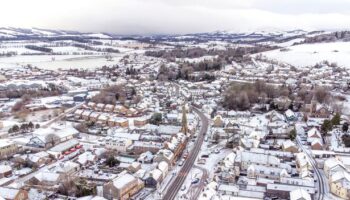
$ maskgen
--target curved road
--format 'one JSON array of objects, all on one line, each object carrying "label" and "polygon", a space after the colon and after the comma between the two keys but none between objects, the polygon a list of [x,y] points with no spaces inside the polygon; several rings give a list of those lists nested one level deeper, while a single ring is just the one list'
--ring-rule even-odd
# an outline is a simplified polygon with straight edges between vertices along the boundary
[{"label": "curved road", "polygon": [[202,146],[204,139],[206,133],[208,128],[208,120],[206,116],[196,108],[192,107],[193,109],[197,114],[200,118],[202,125],[199,133],[194,147],[190,153],[188,158],[185,162],[183,166],[177,175],[175,179],[169,187],[168,191],[166,193],[163,198],[163,199],[170,200],[176,199],[175,198],[183,184],[188,174],[192,168],[195,162],[199,152]]},{"label": "curved road", "polygon": [[317,178],[317,186],[318,190],[316,196],[317,194],[317,199],[315,196],[315,199],[321,200],[325,199],[325,190],[327,187],[327,180],[326,180],[324,175],[322,174],[321,173],[314,158],[312,156],[300,141],[300,139],[298,135],[297,134],[296,141],[297,145],[299,146],[309,159],[310,163],[313,168]]}]

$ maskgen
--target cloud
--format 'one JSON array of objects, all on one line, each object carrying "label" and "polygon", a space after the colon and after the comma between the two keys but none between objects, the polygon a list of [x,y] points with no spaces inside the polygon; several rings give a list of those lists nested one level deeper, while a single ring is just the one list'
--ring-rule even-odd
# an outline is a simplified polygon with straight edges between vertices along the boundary
[{"label": "cloud", "polygon": [[0,10],[0,26],[33,27],[98,32],[110,32],[124,34],[149,34],[172,33],[184,33],[203,32],[219,30],[229,30],[240,31],[271,28],[282,29],[293,29],[297,28],[310,29],[350,29],[350,2],[346,0],[236,0],[131,0],[33,0],[12,0],[4,2]]}]

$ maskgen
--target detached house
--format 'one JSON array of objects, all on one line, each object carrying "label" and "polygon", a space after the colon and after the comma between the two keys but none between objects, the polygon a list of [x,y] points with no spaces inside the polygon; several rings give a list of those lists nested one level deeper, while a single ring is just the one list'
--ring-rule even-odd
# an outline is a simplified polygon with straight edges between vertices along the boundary
[{"label": "detached house", "polygon": [[318,140],[321,140],[322,138],[322,136],[319,130],[318,130],[314,127],[312,128],[307,132],[307,136],[308,136],[307,140],[309,143],[313,143],[311,142],[316,139]]}]

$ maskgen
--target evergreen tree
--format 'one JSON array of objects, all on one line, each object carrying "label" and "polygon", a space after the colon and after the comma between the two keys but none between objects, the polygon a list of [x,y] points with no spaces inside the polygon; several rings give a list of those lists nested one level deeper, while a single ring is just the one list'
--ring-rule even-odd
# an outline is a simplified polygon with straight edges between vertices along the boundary
[{"label": "evergreen tree", "polygon": [[331,120],[333,126],[338,125],[340,125],[340,114],[338,113],[337,112]]},{"label": "evergreen tree", "polygon": [[342,130],[343,132],[347,132],[349,128],[349,124],[346,122],[345,122],[342,127]]}]

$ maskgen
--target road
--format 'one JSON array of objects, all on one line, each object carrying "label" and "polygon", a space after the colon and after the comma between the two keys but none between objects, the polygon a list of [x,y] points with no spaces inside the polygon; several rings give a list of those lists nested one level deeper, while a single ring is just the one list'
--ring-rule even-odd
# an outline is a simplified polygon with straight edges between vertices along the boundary
[{"label": "road", "polygon": [[201,128],[194,146],[183,166],[177,175],[175,179],[169,187],[170,188],[166,193],[163,198],[163,199],[167,200],[171,200],[175,199],[175,198],[183,184],[188,174],[192,168],[194,164],[202,146],[204,139],[206,133],[208,128],[208,120],[204,114],[197,109],[197,108],[193,107],[193,111],[200,117],[201,124],[202,122]]},{"label": "road", "polygon": [[322,200],[326,197],[324,196],[328,194],[325,193],[326,188],[328,188],[327,181],[324,175],[317,166],[316,160],[310,155],[310,153],[304,146],[301,142],[299,137],[297,134],[296,140],[297,144],[307,156],[313,168],[317,178],[317,191],[318,191],[316,196],[315,199]]},{"label": "road", "polygon": [[205,181],[208,179],[208,171],[206,169],[195,165],[194,168],[196,168],[202,171],[202,175],[200,180],[199,183],[198,183],[190,188],[187,194],[191,194],[190,195],[186,195],[190,197],[190,200],[194,200],[198,199],[199,196],[206,185]]}]

